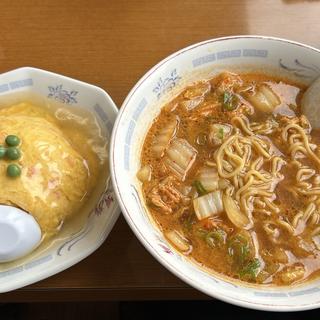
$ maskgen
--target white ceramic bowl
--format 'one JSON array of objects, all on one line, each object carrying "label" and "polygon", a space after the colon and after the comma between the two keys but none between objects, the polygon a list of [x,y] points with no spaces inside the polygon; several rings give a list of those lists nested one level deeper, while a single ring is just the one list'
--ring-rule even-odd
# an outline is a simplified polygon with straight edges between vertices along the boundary
[{"label": "white ceramic bowl", "polygon": [[150,217],[145,208],[144,202],[140,194],[140,185],[135,176],[140,164],[139,156],[145,136],[154,118],[159,112],[162,105],[176,94],[188,83],[206,77],[211,77],[216,73],[224,69],[244,70],[257,69],[272,70],[272,74],[279,71],[294,79],[308,83],[320,75],[320,50],[298,43],[282,39],[258,36],[235,36],[210,40],[190,46],[173,54],[159,63],[144,75],[130,92],[122,106],[114,127],[111,144],[111,170],[113,182],[117,197],[123,213],[128,223],[139,239],[152,255],[168,269],[190,285],[211,296],[240,306],[262,310],[285,311],[305,310],[320,307],[320,279],[300,286],[276,288],[265,288],[257,286],[250,286],[228,280],[216,274],[208,274],[184,256],[175,251],[165,239]]},{"label": "white ceramic bowl", "polygon": [[[115,199],[113,188],[109,179],[106,189],[102,192],[96,205],[90,214],[82,229],[72,234],[67,234],[54,242],[47,249],[23,258],[12,264],[8,265],[0,263],[0,293],[16,289],[38,281],[60,272],[82,260],[98,248],[107,237],[119,215],[120,211]],[[98,87],[60,75],[34,68],[24,67],[0,75],[0,99],[11,101],[12,103],[21,102],[22,97],[35,94],[40,99],[52,99],[60,103],[67,104],[75,108],[79,106],[86,108],[93,112],[102,130],[110,141],[113,124],[117,115],[117,108],[107,93]]]}]

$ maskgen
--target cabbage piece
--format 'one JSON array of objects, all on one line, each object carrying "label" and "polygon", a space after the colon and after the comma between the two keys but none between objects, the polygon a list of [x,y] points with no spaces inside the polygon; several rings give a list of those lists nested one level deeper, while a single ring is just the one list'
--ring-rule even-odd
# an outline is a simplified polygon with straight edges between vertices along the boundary
[{"label": "cabbage piece", "polygon": [[239,87],[243,84],[243,82],[240,76],[234,73],[228,72],[222,72],[218,77],[219,81],[215,86],[217,92],[222,93],[226,91],[231,91],[231,92]]},{"label": "cabbage piece", "polygon": [[170,140],[174,135],[176,131],[178,124],[178,117],[174,117],[172,120],[168,121],[164,127],[159,130],[155,137],[152,145],[151,148],[154,153],[156,157],[162,157],[163,154],[170,141]]},{"label": "cabbage piece", "polygon": [[188,171],[194,162],[197,154],[197,151],[184,139],[178,138],[174,138],[171,142],[169,146],[166,151],[166,157],[164,161],[166,167],[174,173],[180,180],[184,180]]},{"label": "cabbage piece", "polygon": [[320,250],[320,235],[316,235],[312,237],[312,240],[318,250]]},{"label": "cabbage piece", "polygon": [[208,192],[203,186],[201,182],[199,180],[195,180],[192,185],[195,187],[196,191],[198,194],[198,196],[201,196],[207,194]]},{"label": "cabbage piece", "polygon": [[150,181],[151,177],[151,167],[148,165],[144,165],[146,166],[141,167],[139,171],[137,173],[137,177],[141,182],[145,182]]},{"label": "cabbage piece", "polygon": [[175,230],[171,230],[167,232],[166,231],[165,235],[170,242],[178,249],[183,252],[190,252],[190,251],[192,248],[188,240],[179,232]]},{"label": "cabbage piece", "polygon": [[303,265],[299,264],[294,264],[296,265],[289,266],[282,271],[280,275],[280,278],[284,284],[290,284],[303,278],[305,273],[305,269]]},{"label": "cabbage piece", "polygon": [[210,83],[205,81],[205,82],[198,83],[193,86],[188,87],[185,91],[183,95],[183,97],[186,99],[179,103],[188,111],[190,111],[200,105],[204,100],[205,95],[209,93],[211,88],[211,87]]},{"label": "cabbage piece", "polygon": [[218,145],[222,144],[223,140],[224,140],[231,134],[232,128],[231,126],[226,124],[221,124],[218,123],[210,125],[209,132],[209,138],[210,142],[214,145]]},{"label": "cabbage piece", "polygon": [[209,192],[219,189],[219,177],[216,168],[210,167],[205,167],[201,169],[198,174],[198,180],[206,191]]},{"label": "cabbage piece", "polygon": [[183,97],[191,100],[192,99],[205,96],[206,94],[210,92],[211,86],[209,82],[205,81],[201,82],[196,84],[196,85],[188,87],[184,92]]},{"label": "cabbage piece", "polygon": [[276,106],[280,104],[280,100],[279,98],[272,90],[268,85],[264,84],[256,88],[256,90],[253,95],[246,94],[245,97],[253,106],[263,112],[271,113],[274,109]]},{"label": "cabbage piece", "polygon": [[200,96],[201,97],[197,97],[190,100],[185,100],[180,103],[185,109],[189,111],[195,108],[199,105],[204,101],[204,97]]},{"label": "cabbage piece", "polygon": [[197,198],[193,200],[193,204],[196,215],[199,220],[205,219],[211,216],[217,215],[223,211],[223,204],[222,200],[221,193],[220,191],[215,191],[202,196]]},{"label": "cabbage piece", "polygon": [[240,211],[235,201],[232,197],[224,193],[223,198],[223,204],[227,215],[230,221],[237,227],[241,229],[242,229],[248,226],[250,222],[248,217]]}]

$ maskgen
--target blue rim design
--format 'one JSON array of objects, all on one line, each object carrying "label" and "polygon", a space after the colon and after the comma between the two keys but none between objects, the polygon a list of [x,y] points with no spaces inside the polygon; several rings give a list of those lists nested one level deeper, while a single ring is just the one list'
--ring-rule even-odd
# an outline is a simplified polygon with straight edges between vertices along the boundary
[{"label": "blue rim design", "polygon": [[63,89],[63,85],[61,83],[60,85],[52,86],[48,86],[49,93],[48,93],[47,97],[66,104],[76,104],[77,102],[76,97],[78,93],[78,91],[72,90],[69,91],[65,89]]}]

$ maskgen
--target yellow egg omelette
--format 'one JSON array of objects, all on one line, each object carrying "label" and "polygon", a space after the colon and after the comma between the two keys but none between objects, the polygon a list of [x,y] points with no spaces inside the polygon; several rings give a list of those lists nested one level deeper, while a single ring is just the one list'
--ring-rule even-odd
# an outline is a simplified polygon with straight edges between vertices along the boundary
[{"label": "yellow egg omelette", "polygon": [[[21,141],[18,147],[21,153],[21,157],[15,160],[11,160],[5,157],[0,160],[0,204],[12,205],[21,208],[32,215],[40,225],[43,235],[50,236],[57,233],[65,219],[77,213],[88,195],[92,192],[96,180],[99,163],[92,150],[87,145],[87,152],[81,154],[74,144],[83,146],[82,150],[86,149],[87,137],[79,130],[74,135],[75,139],[71,141],[59,125],[57,119],[44,108],[27,103],[21,103],[0,109],[0,146],[5,146],[5,140],[8,135],[16,135]],[[7,173],[8,164],[16,163],[22,169],[19,177],[10,177]]]}]

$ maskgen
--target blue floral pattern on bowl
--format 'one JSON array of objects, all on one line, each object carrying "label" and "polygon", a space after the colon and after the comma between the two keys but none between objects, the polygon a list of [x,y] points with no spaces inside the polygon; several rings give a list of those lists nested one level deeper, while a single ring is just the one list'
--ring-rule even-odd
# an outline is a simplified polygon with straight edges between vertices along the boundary
[{"label": "blue floral pattern on bowl", "polygon": [[94,210],[95,214],[99,216],[103,213],[105,208],[110,208],[110,207],[114,202],[115,201],[114,197],[114,193],[112,189],[107,189],[102,195],[99,202],[98,203]]},{"label": "blue floral pattern on bowl", "polygon": [[93,227],[93,223],[89,221],[94,219],[94,215],[99,217],[104,213],[110,212],[104,209],[113,209],[110,207],[115,205],[114,192],[110,182],[106,189],[102,194],[97,204],[90,214],[87,223],[83,229],[71,236],[71,238],[69,239],[60,246],[57,251],[57,255],[60,256],[64,253],[62,252],[70,251],[74,245],[75,245],[80,241],[85,238],[87,234],[91,231]]},{"label": "blue floral pattern on bowl", "polygon": [[54,86],[48,86],[49,92],[49,93],[47,97],[63,103],[69,104],[73,104],[77,103],[76,97],[78,93],[78,91],[72,90],[70,91],[63,89],[63,85],[61,83],[60,85]]},{"label": "blue floral pattern on bowl", "polygon": [[163,79],[160,77],[155,88],[153,90],[154,93],[157,94],[157,98],[159,99],[166,93],[170,91],[176,86],[178,82],[181,78],[178,74],[176,69],[173,69],[168,77],[167,77]]},{"label": "blue floral pattern on bowl", "polygon": [[302,78],[310,79],[314,79],[320,75],[320,68],[317,66],[313,64],[314,65],[308,65],[301,63],[298,59],[294,59],[293,63],[287,64],[283,61],[285,59],[279,59],[279,64],[281,68],[292,73],[296,76]]}]

